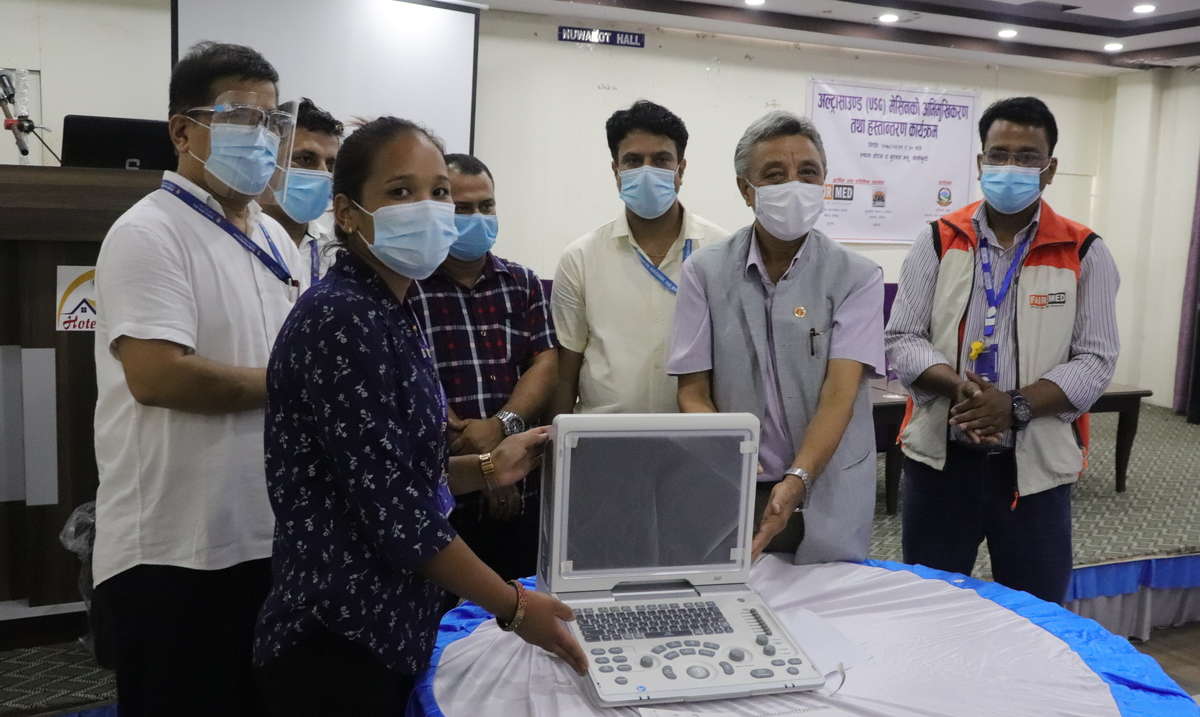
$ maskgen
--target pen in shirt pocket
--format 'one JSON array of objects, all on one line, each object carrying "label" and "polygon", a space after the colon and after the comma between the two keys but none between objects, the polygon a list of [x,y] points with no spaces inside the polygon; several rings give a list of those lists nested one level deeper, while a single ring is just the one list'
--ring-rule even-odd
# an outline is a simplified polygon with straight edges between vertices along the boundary
[{"label": "pen in shirt pocket", "polygon": [[810,343],[810,355],[814,357],[816,356],[816,338],[824,334],[823,330],[818,332],[815,328],[811,328],[809,333]]}]

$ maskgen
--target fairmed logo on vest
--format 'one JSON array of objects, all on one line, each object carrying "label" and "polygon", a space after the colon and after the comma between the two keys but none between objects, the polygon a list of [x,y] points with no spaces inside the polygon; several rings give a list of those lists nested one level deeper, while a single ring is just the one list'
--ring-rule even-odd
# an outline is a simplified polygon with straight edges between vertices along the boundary
[{"label": "fairmed logo on vest", "polygon": [[1067,295],[1064,291],[1046,294],[1031,294],[1029,297],[1029,303],[1032,308],[1043,308],[1057,306],[1065,306],[1067,302]]}]

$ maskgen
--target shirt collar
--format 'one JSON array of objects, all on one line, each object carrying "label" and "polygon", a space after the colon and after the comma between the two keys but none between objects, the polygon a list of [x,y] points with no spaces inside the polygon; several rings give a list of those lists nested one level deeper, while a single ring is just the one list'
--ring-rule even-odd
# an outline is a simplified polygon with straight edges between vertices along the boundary
[{"label": "shirt collar", "polygon": [[[177,185],[202,201],[208,206],[219,212],[223,217],[225,213],[223,207],[212,194],[198,185],[177,172],[166,170],[163,174],[163,179]],[[251,200],[248,205],[249,217],[252,222],[256,221],[261,209],[260,205],[255,200]]]},{"label": "shirt collar", "polygon": [[366,294],[379,301],[388,308],[397,308],[402,305],[392,293],[390,289],[377,272],[363,260],[352,252],[348,251],[341,251],[338,256],[337,262],[329,271],[327,276],[334,275],[347,280],[363,289]]},{"label": "shirt collar", "polygon": [[[748,274],[751,267],[755,267],[761,276],[767,277],[766,269],[757,240],[756,229],[752,227],[750,235],[750,244],[745,268]],[[788,268],[783,275],[785,276],[794,268],[806,251],[807,246],[811,243],[811,231],[810,236],[806,237],[789,264]]]},{"label": "shirt collar", "polygon": [[[681,253],[684,241],[691,239],[694,244],[698,244],[704,239],[706,235],[703,229],[695,219],[695,215],[680,203],[680,207],[682,211],[682,224],[679,236],[668,252],[668,260],[678,244]],[[613,225],[611,237],[615,240],[622,241],[636,251],[641,251],[633,237],[628,221],[626,211],[623,207]]]},{"label": "shirt collar", "polygon": [[1032,239],[1036,234],[1040,222],[1042,210],[1042,204],[1039,199],[1038,207],[1029,224],[1017,233],[1013,245],[1007,250],[1000,247],[995,234],[988,222],[986,209],[987,203],[982,201],[972,217],[977,236],[980,241],[985,241],[995,246],[1003,252],[1011,249],[1027,239]]}]

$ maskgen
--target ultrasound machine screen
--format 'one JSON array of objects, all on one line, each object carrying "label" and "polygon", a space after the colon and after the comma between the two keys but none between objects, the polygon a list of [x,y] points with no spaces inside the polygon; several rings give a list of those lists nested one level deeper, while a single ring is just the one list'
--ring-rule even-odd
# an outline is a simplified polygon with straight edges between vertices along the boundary
[{"label": "ultrasound machine screen", "polygon": [[576,434],[577,441],[570,455],[565,558],[571,566],[570,572],[648,569],[687,566],[722,568],[733,564],[739,547],[739,516],[744,507],[742,491],[745,454],[740,449],[747,436],[726,432],[708,434],[692,432]]}]

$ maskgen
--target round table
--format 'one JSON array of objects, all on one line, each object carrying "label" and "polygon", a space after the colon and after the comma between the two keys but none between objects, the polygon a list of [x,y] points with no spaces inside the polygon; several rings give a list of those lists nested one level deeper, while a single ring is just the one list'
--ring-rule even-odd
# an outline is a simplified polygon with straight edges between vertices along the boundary
[{"label": "round table", "polygon": [[[861,650],[861,660],[849,667],[841,691],[657,706],[651,708],[686,715],[817,715],[821,717],[1012,717],[1025,715],[1087,717],[1200,717],[1200,707],[1147,656],[1093,622],[1029,595],[992,583],[927,568],[880,561],[796,566],[770,555],[752,568],[751,583],[784,622],[795,622],[805,609],[816,613]],[[468,603],[450,612],[443,621],[429,670],[419,680],[408,713],[412,717],[577,717],[638,716],[638,708],[602,709],[588,701],[585,684],[561,661],[498,629],[488,613]]]}]

